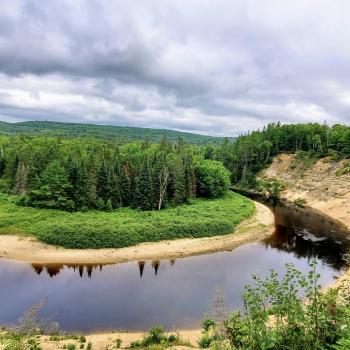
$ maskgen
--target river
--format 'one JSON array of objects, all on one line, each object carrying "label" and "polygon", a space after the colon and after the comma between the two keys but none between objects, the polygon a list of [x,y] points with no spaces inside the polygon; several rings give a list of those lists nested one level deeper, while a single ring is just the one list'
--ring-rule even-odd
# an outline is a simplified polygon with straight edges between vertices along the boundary
[{"label": "river", "polygon": [[199,328],[201,319],[209,315],[213,316],[218,293],[224,301],[227,310],[242,308],[241,297],[244,285],[252,282],[251,274],[267,275],[272,268],[283,274],[285,264],[290,262],[303,272],[308,272],[310,260],[314,258],[319,262],[317,268],[321,276],[320,284],[328,285],[346,269],[347,232],[335,222],[314,212],[279,203],[274,209],[276,228],[272,237],[264,241],[245,244],[233,250],[173,260],[136,262],[99,266],[35,265],[0,259],[0,301],[0,325],[13,326],[22,314],[32,305],[46,298],[47,302],[39,314],[53,321],[57,321],[62,329],[69,331],[88,332],[113,329],[146,330],[152,326],[161,324],[169,328],[188,329]]}]

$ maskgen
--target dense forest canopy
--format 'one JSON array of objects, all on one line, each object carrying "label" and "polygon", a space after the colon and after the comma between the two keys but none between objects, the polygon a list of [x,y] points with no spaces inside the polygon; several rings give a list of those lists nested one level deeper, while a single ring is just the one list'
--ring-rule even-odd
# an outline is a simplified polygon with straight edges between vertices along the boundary
[{"label": "dense forest canopy", "polygon": [[[160,142],[155,143],[146,138],[141,142],[122,142],[120,138],[108,140],[84,135],[80,137],[43,135],[31,136],[25,134],[0,134],[0,174],[2,191],[20,196],[20,203],[24,205],[71,210],[82,210],[91,209],[108,210],[128,206],[144,210],[159,209],[188,202],[195,196],[213,198],[221,196],[230,187],[230,181],[235,185],[251,186],[256,183],[255,175],[271,162],[273,156],[283,152],[292,152],[316,159],[320,157],[329,156],[338,159],[350,158],[350,128],[342,125],[327,126],[315,123],[311,124],[282,125],[278,123],[272,123],[260,131],[256,131],[240,136],[233,142],[229,139],[224,139],[220,145],[209,143],[202,145],[189,144],[182,139],[170,140],[165,133]],[[74,128],[74,124],[61,124],[66,128]],[[110,135],[108,129],[106,135]]]},{"label": "dense forest canopy", "polygon": [[119,144],[111,141],[103,141],[90,138],[79,138],[75,139],[44,136],[29,137],[24,135],[9,137],[3,135],[0,140],[0,175],[2,179],[2,189],[7,192],[21,196],[20,203],[24,205],[70,210],[98,209],[107,210],[128,206],[144,210],[160,209],[167,206],[174,206],[187,202],[196,195],[213,198],[219,196],[228,190],[230,183],[228,170],[220,162],[204,159],[200,148],[180,141],[171,144],[165,136],[159,144],[151,143],[147,140],[143,142]]},{"label": "dense forest canopy", "polygon": [[160,142],[165,134],[170,142],[176,141],[180,138],[187,143],[200,145],[209,144],[218,145],[222,143],[224,139],[223,137],[208,136],[171,130],[143,128],[139,127],[135,127],[104,125],[69,123],[41,121],[33,121],[14,123],[0,122],[0,132],[9,134],[40,135],[46,135],[68,137],[90,137],[122,143],[134,141],[142,141],[146,138],[153,142]]}]

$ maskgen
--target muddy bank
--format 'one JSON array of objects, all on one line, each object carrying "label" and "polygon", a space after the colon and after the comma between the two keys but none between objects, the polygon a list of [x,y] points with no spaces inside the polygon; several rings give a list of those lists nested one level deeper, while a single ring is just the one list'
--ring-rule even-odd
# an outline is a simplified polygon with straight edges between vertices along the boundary
[{"label": "muddy bank", "polygon": [[226,250],[230,250],[242,244],[263,238],[272,234],[274,229],[274,216],[270,209],[259,203],[255,202],[256,212],[253,217],[245,221],[239,225],[234,233],[226,235],[203,238],[174,240],[157,242],[143,243],[135,246],[118,249],[67,249],[53,246],[42,243],[33,238],[9,235],[0,235],[0,258],[10,259],[39,264],[59,263],[64,264],[100,264],[117,263],[138,260],[168,259],[182,257]]}]

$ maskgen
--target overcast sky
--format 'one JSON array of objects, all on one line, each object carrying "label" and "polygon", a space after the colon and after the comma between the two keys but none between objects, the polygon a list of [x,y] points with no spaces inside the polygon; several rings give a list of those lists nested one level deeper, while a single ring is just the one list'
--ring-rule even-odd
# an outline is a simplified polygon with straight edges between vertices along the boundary
[{"label": "overcast sky", "polygon": [[166,128],[216,135],[233,135],[249,130],[259,128],[271,121],[292,122],[350,123],[350,0],[275,0],[238,1],[230,0],[144,0],[140,1],[96,0],[44,0],[1,0],[0,11],[0,121],[46,120]]}]

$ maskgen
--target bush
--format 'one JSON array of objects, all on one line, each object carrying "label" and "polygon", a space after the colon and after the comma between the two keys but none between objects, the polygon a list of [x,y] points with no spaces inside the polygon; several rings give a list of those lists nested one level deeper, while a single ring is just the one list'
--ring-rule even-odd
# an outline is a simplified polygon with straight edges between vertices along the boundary
[{"label": "bush", "polygon": [[187,343],[182,342],[180,338],[177,334],[171,334],[167,335],[164,331],[164,327],[158,326],[159,327],[154,327],[150,329],[148,333],[144,336],[142,340],[135,341],[130,344],[130,348],[139,348],[158,349],[158,346],[161,346],[160,349],[167,348],[173,345],[189,345]]},{"label": "bush", "polygon": [[201,160],[196,163],[195,168],[195,172],[197,180],[197,192],[199,196],[213,198],[220,196],[227,192],[230,186],[230,172],[226,169],[222,163],[217,161],[211,160]]},{"label": "bush", "polygon": [[264,196],[270,198],[279,198],[282,191],[283,191],[285,187],[284,183],[276,179],[272,178],[265,178],[258,180],[256,184],[257,191],[263,195]]},{"label": "bush", "polygon": [[[243,296],[244,312],[234,312],[223,324],[225,331],[216,341],[228,342],[231,349],[281,349],[290,350],[329,349],[333,348],[339,350],[348,349],[350,337],[350,301],[348,288],[342,296],[339,289],[323,292],[318,282],[320,277],[316,270],[316,264],[314,260],[311,264],[311,270],[307,275],[303,275],[290,264],[286,264],[286,273],[282,278],[273,270],[267,278],[262,278],[258,276],[253,276],[254,284],[245,287]],[[205,347],[212,344],[213,340],[208,332],[204,330],[201,340],[201,346]]]},{"label": "bush", "polygon": [[211,344],[213,341],[213,336],[209,335],[207,332],[203,333],[197,344],[202,348],[209,348]]}]

